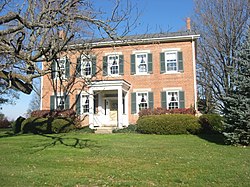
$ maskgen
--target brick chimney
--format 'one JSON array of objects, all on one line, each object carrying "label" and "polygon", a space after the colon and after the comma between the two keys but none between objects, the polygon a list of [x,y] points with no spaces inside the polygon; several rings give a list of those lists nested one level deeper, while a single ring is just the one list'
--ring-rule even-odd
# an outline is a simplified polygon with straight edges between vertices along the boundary
[{"label": "brick chimney", "polygon": [[59,38],[63,40],[66,40],[66,35],[65,31],[61,30],[59,32]]},{"label": "brick chimney", "polygon": [[190,17],[187,17],[186,22],[186,27],[187,31],[191,31],[191,21]]}]

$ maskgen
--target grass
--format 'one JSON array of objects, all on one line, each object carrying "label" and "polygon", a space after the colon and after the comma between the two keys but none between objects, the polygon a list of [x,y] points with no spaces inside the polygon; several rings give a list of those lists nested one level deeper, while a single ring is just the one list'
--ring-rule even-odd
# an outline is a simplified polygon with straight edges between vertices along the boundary
[{"label": "grass", "polygon": [[156,135],[122,134],[101,135],[78,133],[74,133],[55,135],[23,135],[13,136],[5,132],[0,132],[0,185],[3,186],[110,186],[250,186],[250,147],[237,147],[220,145],[192,135],[168,135],[170,136]]}]

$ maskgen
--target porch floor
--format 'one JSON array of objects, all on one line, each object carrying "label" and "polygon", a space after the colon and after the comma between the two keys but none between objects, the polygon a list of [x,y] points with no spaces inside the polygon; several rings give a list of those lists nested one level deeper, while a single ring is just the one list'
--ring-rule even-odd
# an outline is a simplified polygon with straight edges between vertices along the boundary
[{"label": "porch floor", "polygon": [[113,130],[117,128],[118,127],[111,127],[103,126],[105,127],[101,127],[95,128],[95,134],[111,134]]}]

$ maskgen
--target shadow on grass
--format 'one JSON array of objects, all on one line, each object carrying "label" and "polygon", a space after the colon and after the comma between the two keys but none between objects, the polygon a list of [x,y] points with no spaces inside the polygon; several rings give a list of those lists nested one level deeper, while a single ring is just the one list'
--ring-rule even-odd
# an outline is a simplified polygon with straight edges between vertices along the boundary
[{"label": "shadow on grass", "polygon": [[207,141],[213,143],[220,145],[226,145],[224,140],[224,136],[222,134],[218,133],[213,133],[215,134],[199,134],[197,135],[198,137]]},{"label": "shadow on grass", "polygon": [[59,134],[55,135],[49,134],[37,134],[40,136],[50,139],[51,141],[43,145],[43,148],[39,150],[45,150],[47,148],[52,147],[57,145],[61,145],[74,148],[80,149],[87,148],[91,149],[95,147],[98,147],[95,142],[89,139],[83,139],[77,138],[65,137],[66,134]]}]

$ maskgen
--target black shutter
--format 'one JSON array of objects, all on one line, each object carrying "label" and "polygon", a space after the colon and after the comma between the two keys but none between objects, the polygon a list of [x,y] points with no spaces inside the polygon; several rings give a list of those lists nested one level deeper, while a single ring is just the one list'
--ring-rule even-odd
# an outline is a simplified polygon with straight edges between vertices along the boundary
[{"label": "black shutter", "polygon": [[66,58],[66,62],[65,67],[66,68],[65,71],[65,77],[68,78],[70,77],[70,62],[68,58]]},{"label": "black shutter", "polygon": [[184,71],[183,60],[183,56],[182,52],[178,52],[178,70],[179,72],[183,72]]},{"label": "black shutter", "polygon": [[78,94],[76,96],[76,114],[79,115],[81,114],[81,96],[82,95]]},{"label": "black shutter", "polygon": [[152,75],[153,71],[153,64],[152,57],[152,53],[149,53],[148,56],[148,73],[151,73]]},{"label": "black shutter", "polygon": [[135,74],[136,72],[135,58],[135,54],[132,54],[131,57],[131,75]]},{"label": "black shutter", "polygon": [[124,75],[124,56],[123,55],[119,55],[119,73],[120,75]]},{"label": "black shutter", "polygon": [[131,114],[133,114],[137,113],[136,108],[136,93],[131,93]]},{"label": "black shutter", "polygon": [[52,95],[50,97],[50,110],[54,110],[55,108],[55,97],[56,96]]},{"label": "black shutter", "polygon": [[92,76],[95,76],[96,72],[96,56],[93,56],[92,59]]},{"label": "black shutter", "polygon": [[165,53],[160,53],[160,73],[165,73],[166,72],[165,61]]},{"label": "black shutter", "polygon": [[184,91],[179,91],[179,108],[185,108],[185,95]]},{"label": "black shutter", "polygon": [[80,77],[81,75],[81,56],[77,58],[76,71],[76,77]]},{"label": "black shutter", "polygon": [[103,67],[102,72],[103,70],[103,76],[106,76],[107,74],[108,67],[107,66],[107,56],[103,56]]},{"label": "black shutter", "polygon": [[148,92],[148,98],[149,108],[154,109],[154,97],[153,92]]},{"label": "black shutter", "polygon": [[164,91],[165,92],[161,92],[161,107],[163,108],[167,108],[167,103],[166,92]]},{"label": "black shutter", "polygon": [[55,60],[52,60],[51,67],[52,72],[51,73],[51,78],[54,79],[56,78],[56,65],[57,65]]}]

